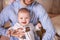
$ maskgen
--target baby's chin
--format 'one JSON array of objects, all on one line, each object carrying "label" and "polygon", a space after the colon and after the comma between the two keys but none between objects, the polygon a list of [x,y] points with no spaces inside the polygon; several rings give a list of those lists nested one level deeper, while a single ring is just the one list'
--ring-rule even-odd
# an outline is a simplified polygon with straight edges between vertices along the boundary
[{"label": "baby's chin", "polygon": [[22,26],[27,26],[29,24],[22,24]]}]

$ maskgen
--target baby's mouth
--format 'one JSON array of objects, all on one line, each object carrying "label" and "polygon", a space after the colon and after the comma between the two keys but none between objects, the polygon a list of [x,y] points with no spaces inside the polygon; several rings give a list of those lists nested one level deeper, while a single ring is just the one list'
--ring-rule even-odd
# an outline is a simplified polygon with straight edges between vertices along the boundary
[{"label": "baby's mouth", "polygon": [[26,22],[21,22],[24,24],[26,24]]}]

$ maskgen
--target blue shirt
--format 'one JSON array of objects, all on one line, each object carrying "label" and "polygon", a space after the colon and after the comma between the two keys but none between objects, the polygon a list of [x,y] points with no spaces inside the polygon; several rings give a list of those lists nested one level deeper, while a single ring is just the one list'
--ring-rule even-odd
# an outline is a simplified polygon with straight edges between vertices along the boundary
[{"label": "blue shirt", "polygon": [[[26,8],[32,11],[31,12],[30,14],[32,18],[31,18],[30,22],[34,24],[34,25],[37,24],[38,20],[38,18],[41,23],[43,27],[46,31],[45,35],[44,35],[42,40],[52,40],[55,34],[55,32],[51,21],[49,17],[48,16],[47,12],[45,10],[42,6],[42,5],[36,2],[33,2],[32,4],[24,8]],[[5,34],[6,30],[1,27],[2,26],[3,26],[5,22],[10,21],[11,21],[11,25],[14,25],[17,21],[18,23],[17,16],[18,10],[21,8],[23,8],[23,4],[22,6],[19,1],[15,1],[15,2],[3,9],[0,15],[0,34],[1,32],[3,36],[4,35],[7,35]],[[2,31],[3,31],[4,32],[2,32]],[[11,40],[12,40],[12,39],[11,38]]]}]

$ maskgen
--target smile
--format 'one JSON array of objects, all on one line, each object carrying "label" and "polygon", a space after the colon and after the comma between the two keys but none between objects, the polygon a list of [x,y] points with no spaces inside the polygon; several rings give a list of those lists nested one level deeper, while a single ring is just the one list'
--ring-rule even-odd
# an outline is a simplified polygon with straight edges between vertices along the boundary
[{"label": "smile", "polygon": [[26,24],[26,22],[21,22],[24,24]]}]

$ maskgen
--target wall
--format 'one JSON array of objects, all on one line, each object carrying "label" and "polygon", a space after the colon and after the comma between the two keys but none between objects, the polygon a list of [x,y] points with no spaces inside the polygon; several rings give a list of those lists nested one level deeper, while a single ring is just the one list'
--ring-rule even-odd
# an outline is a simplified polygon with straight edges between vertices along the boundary
[{"label": "wall", "polygon": [[53,0],[53,2],[51,12],[54,13],[60,13],[60,0]]},{"label": "wall", "polygon": [[[60,13],[60,3],[59,2],[60,2],[60,0],[37,0],[39,3],[41,3],[45,8],[47,10],[47,12],[52,12],[52,13],[56,13],[59,12]],[[3,0],[0,0],[0,12],[2,9],[3,8],[3,5],[5,7],[5,3],[3,2],[6,1],[6,0],[3,1]],[[9,1],[7,0],[7,1]],[[4,4],[2,5],[2,4]]]},{"label": "wall", "polygon": [[36,0],[43,5],[47,11],[47,12],[56,13],[60,13],[60,0]]},{"label": "wall", "polygon": [[0,0],[0,13],[3,7],[2,2],[3,4],[3,0]]},{"label": "wall", "polygon": [[36,0],[43,5],[47,11],[48,13],[50,11],[53,1],[54,0]]}]

